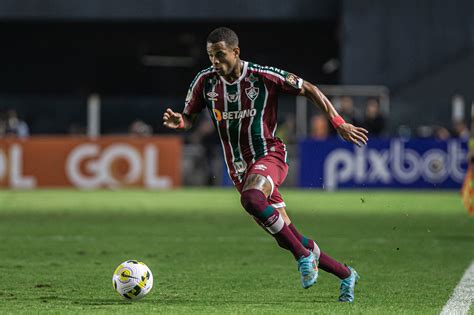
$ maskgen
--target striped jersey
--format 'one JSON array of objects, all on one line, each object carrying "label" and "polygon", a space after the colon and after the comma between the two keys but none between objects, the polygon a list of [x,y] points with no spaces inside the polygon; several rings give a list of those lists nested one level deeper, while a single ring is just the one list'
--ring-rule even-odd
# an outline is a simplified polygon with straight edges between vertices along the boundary
[{"label": "striped jersey", "polygon": [[286,158],[286,147],[276,138],[278,97],[279,93],[285,93],[297,95],[302,88],[303,80],[291,73],[272,67],[259,65],[244,61],[241,75],[236,81],[229,83],[211,67],[199,72],[191,84],[187,96],[183,113],[188,115],[199,114],[205,107],[209,112],[212,120],[219,134],[228,171],[234,183],[240,183],[248,166],[253,165],[255,161],[273,151],[282,150]]}]

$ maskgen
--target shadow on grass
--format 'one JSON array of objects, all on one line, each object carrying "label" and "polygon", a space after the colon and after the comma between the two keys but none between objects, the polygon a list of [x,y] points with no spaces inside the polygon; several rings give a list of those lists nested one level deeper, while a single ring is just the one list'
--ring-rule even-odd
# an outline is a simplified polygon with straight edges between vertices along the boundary
[{"label": "shadow on grass", "polygon": [[60,300],[67,301],[78,306],[96,306],[119,305],[145,305],[149,306],[153,305],[174,306],[217,307],[227,305],[231,305],[260,306],[280,305],[285,306],[296,303],[296,304],[319,303],[325,304],[333,302],[336,304],[340,304],[333,298],[324,298],[320,297],[311,299],[305,298],[297,299],[293,299],[290,301],[281,300],[277,301],[257,301],[254,299],[226,299],[218,301],[205,301],[197,299],[190,299],[187,297],[180,298],[174,297],[170,298],[166,297],[157,297],[150,299],[145,298],[141,300],[132,302],[124,300],[108,298],[97,298],[89,300],[78,300],[54,297],[51,302]]},{"label": "shadow on grass", "polygon": [[471,235],[439,235],[435,238],[438,240],[459,241],[463,241],[470,242],[474,241],[474,234]]}]

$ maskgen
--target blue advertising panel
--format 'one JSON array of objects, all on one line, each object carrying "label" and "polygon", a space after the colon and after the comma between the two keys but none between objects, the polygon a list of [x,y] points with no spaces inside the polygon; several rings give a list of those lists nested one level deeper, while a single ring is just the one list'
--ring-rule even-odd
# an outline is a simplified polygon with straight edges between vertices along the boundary
[{"label": "blue advertising panel", "polygon": [[341,188],[459,188],[462,183],[467,166],[467,142],[459,139],[452,139],[445,141],[440,141],[429,139],[403,140],[398,138],[388,139],[370,139],[367,145],[361,148],[336,138],[322,141],[312,140],[304,140],[299,143],[299,156],[300,160],[299,175],[299,187],[305,187],[322,188],[330,190]]}]

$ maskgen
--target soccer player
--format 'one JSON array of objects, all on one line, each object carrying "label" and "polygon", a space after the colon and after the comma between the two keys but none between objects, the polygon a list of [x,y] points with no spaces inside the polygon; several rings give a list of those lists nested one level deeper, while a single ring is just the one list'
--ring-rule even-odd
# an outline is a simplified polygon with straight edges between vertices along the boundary
[{"label": "soccer player", "polygon": [[354,288],[359,276],[355,270],[336,261],[321,250],[314,241],[302,235],[291,222],[285,210],[286,206],[278,189],[286,177],[288,169],[286,146],[275,135],[277,124],[277,109],[278,95],[282,93],[305,96],[323,111],[342,138],[360,146],[368,140],[366,130],[347,123],[340,117],[331,103],[317,87],[293,74],[273,67],[263,66],[241,60],[238,37],[234,31],[228,28],[222,27],[216,29],[209,34],[207,40],[207,52],[212,66],[199,72],[191,84],[186,98],[183,113],[177,113],[168,108],[163,117],[163,125],[172,129],[190,129],[203,108],[208,110],[220,137],[228,172],[235,186],[240,193],[242,206],[267,231],[273,236],[281,247],[291,252],[297,262],[303,288],[309,288],[316,282],[319,268],[335,275],[341,279],[339,302],[354,302]]}]

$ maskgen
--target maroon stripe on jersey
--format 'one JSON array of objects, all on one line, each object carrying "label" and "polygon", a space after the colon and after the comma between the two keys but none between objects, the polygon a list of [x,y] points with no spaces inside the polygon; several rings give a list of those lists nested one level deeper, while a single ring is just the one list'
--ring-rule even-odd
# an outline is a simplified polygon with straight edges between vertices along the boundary
[{"label": "maroon stripe on jersey", "polygon": [[[251,117],[241,119],[240,142],[239,144],[242,155],[248,166],[251,163],[254,156],[254,154],[252,153],[249,141],[249,128]],[[244,80],[240,81],[241,95],[241,110],[252,109],[252,102],[247,95],[245,89],[251,87],[251,83]]]},{"label": "maroon stripe on jersey", "polygon": [[266,140],[266,147],[268,153],[274,144],[273,130],[277,121],[278,98],[278,94],[275,89],[275,85],[268,82],[264,79],[264,83],[268,91],[266,105],[265,103],[262,117],[263,123],[263,133]]}]

